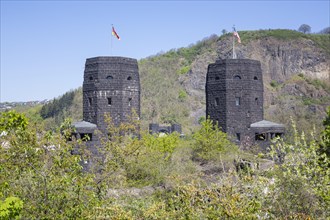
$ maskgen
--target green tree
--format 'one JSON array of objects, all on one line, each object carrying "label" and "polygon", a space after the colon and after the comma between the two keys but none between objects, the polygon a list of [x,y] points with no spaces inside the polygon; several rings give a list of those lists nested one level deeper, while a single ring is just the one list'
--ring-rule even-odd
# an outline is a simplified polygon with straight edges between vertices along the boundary
[{"label": "green tree", "polygon": [[17,111],[11,110],[13,111],[3,112],[0,115],[0,133],[4,131],[5,132],[15,131],[20,130],[25,130],[26,126],[28,125],[28,121],[26,117],[22,114],[15,112]]},{"label": "green tree", "polygon": [[299,31],[305,34],[308,33],[312,32],[311,31],[311,27],[310,26],[306,24],[302,24],[298,29],[298,31]]},{"label": "green tree", "polygon": [[273,193],[273,205],[270,210],[272,213],[280,218],[294,218],[302,215],[304,218],[323,219],[327,216],[329,216],[330,198],[330,178],[329,161],[324,154],[318,154],[320,147],[314,139],[307,141],[304,133],[299,135],[294,124],[293,123],[294,137],[294,143],[287,143],[281,140],[279,140],[273,145],[269,155],[273,158],[275,162],[280,162],[275,167],[274,171],[275,185]]},{"label": "green tree", "polygon": [[328,106],[327,115],[324,121],[323,120],[324,129],[322,133],[320,147],[320,154],[325,153],[328,159],[330,160],[330,106],[329,108]]},{"label": "green tree", "polygon": [[23,203],[19,198],[15,197],[9,197],[2,201],[4,202],[0,201],[0,219],[20,219],[20,214],[23,208]]},{"label": "green tree", "polygon": [[327,27],[323,29],[318,33],[323,34],[330,34],[330,27]]},{"label": "green tree", "polygon": [[[20,213],[23,219],[45,218],[52,219],[66,219],[79,218],[85,210],[91,208],[96,202],[93,189],[94,183],[93,174],[84,172],[80,164],[82,154],[73,156],[72,152],[77,143],[68,143],[60,133],[44,133],[34,126],[27,125],[24,130],[20,129],[13,129],[18,125],[14,123],[7,127],[7,130],[15,130],[2,138],[5,145],[0,146],[0,201],[12,197],[18,197],[23,201],[24,207]],[[22,118],[23,116],[18,114],[17,117]]]},{"label": "green tree", "polygon": [[201,122],[201,127],[194,135],[193,133],[193,138],[195,142],[193,146],[194,153],[195,159],[210,160],[214,160],[219,158],[219,153],[225,153],[231,151],[233,152],[238,148],[228,140],[227,135],[223,132],[221,130],[218,126],[218,124],[214,124],[209,118]]},{"label": "green tree", "polygon": [[170,169],[168,169],[171,163],[172,154],[179,144],[179,134],[175,133],[161,137],[154,136],[149,134],[143,134],[142,137],[138,138],[140,125],[139,121],[135,119],[134,115],[128,122],[122,123],[118,126],[114,125],[111,117],[107,114],[106,118],[108,125],[108,138],[104,138],[102,141],[102,147],[100,148],[100,152],[103,157],[95,163],[95,169],[99,170],[101,166],[101,172],[97,173],[98,185],[98,194],[100,197],[104,197],[109,187],[115,188],[129,186],[139,186],[159,184],[163,182]]}]

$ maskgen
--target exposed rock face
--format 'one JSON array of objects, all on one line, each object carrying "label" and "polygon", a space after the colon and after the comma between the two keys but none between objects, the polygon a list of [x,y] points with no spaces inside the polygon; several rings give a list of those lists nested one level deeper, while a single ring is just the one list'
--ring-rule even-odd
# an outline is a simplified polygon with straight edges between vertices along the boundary
[{"label": "exposed rock face", "polygon": [[[326,96],[330,96],[329,92],[321,89],[317,90],[307,85],[296,85],[294,82],[285,86],[285,88],[275,91],[269,86],[271,82],[282,83],[289,79],[293,76],[298,74],[319,79],[323,81],[330,81],[330,55],[321,49],[311,40],[302,38],[291,40],[282,40],[271,37],[266,37],[261,39],[248,41],[249,42],[236,45],[236,53],[238,58],[259,60],[261,63],[261,67],[263,75],[265,92],[264,97],[264,104],[266,116],[269,110],[274,109],[274,105],[279,103],[275,100],[279,95],[284,94],[295,96],[319,97]],[[191,117],[200,117],[205,115],[205,85],[207,68],[208,64],[213,63],[218,59],[232,58],[232,37],[227,37],[217,42],[215,47],[216,53],[212,50],[199,56],[193,63],[190,72],[179,79],[187,92],[193,100],[192,105]],[[323,103],[323,107],[316,106],[313,109],[318,112],[323,112],[326,105],[330,105],[330,103]]]},{"label": "exposed rock face", "polygon": [[[261,62],[264,79],[268,83],[270,80],[283,81],[295,74],[301,73],[305,75],[322,79],[329,79],[330,64],[329,60],[330,56],[320,49],[312,40],[300,38],[297,40],[290,40],[286,41],[277,39],[272,37],[268,37],[263,39],[251,41],[246,44],[236,44],[236,52],[238,58],[245,58],[258,60]],[[231,50],[232,44],[230,38],[218,42],[218,55],[220,59],[229,58],[232,56]]]}]

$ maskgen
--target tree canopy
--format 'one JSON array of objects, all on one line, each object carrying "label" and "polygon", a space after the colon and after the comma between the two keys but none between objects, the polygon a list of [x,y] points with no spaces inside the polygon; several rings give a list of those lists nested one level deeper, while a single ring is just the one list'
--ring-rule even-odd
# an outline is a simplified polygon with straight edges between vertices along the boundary
[{"label": "tree canopy", "polygon": [[298,29],[298,31],[299,31],[305,34],[311,33],[311,27],[310,26],[306,24],[302,24]]}]

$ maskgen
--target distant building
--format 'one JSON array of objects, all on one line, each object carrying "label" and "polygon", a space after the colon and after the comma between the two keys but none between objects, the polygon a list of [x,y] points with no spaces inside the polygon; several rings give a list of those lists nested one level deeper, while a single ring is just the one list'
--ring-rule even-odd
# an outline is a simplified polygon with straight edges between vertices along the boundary
[{"label": "distant building", "polygon": [[176,132],[181,135],[183,135],[182,132],[181,125],[179,124],[172,124],[171,126],[161,125],[153,123],[151,124],[149,124],[149,133],[152,134],[169,134],[175,132]]},{"label": "distant building", "polygon": [[225,132],[234,140],[240,144],[247,143],[251,145],[255,144],[261,146],[264,150],[270,144],[270,140],[276,136],[283,136],[285,129],[284,125],[264,120],[263,115],[263,80],[260,62],[255,60],[245,59],[227,59],[223,60],[219,60],[208,66],[206,85],[206,116],[215,122],[217,122],[219,127]]}]

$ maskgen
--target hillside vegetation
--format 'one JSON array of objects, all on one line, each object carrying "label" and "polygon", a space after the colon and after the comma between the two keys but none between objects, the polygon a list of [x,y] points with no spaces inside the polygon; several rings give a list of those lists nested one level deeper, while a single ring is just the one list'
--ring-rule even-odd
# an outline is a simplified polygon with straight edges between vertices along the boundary
[{"label": "hillside vegetation", "polygon": [[270,30],[248,31],[239,31],[241,38],[243,44],[248,44],[250,41],[262,39],[269,37],[272,37],[276,39],[284,41],[308,39],[314,42],[317,46],[323,50],[328,54],[330,54],[329,42],[330,38],[329,34],[305,34],[301,32],[283,29],[271,30],[270,28]]},{"label": "hillside vegetation", "polygon": [[[247,58],[259,60],[262,67],[265,93],[264,97],[265,119],[288,125],[290,116],[296,120],[299,130],[310,129],[314,124],[317,130],[321,127],[322,118],[325,117],[326,107],[330,105],[330,80],[329,76],[330,44],[330,34],[304,34],[296,31],[279,29],[277,30],[239,31],[243,44],[236,44],[236,51],[239,58]],[[199,122],[205,119],[205,80],[208,64],[213,63],[218,59],[231,58],[232,35],[229,33],[221,36],[213,35],[187,47],[175,49],[139,60],[139,68],[141,84],[141,110],[142,128],[147,129],[149,123],[182,123],[184,133],[190,133],[199,127]],[[82,90],[80,88],[70,92],[42,107],[41,112],[42,117],[46,120],[48,128],[54,125],[58,126],[67,116],[77,120],[82,120]]]}]

